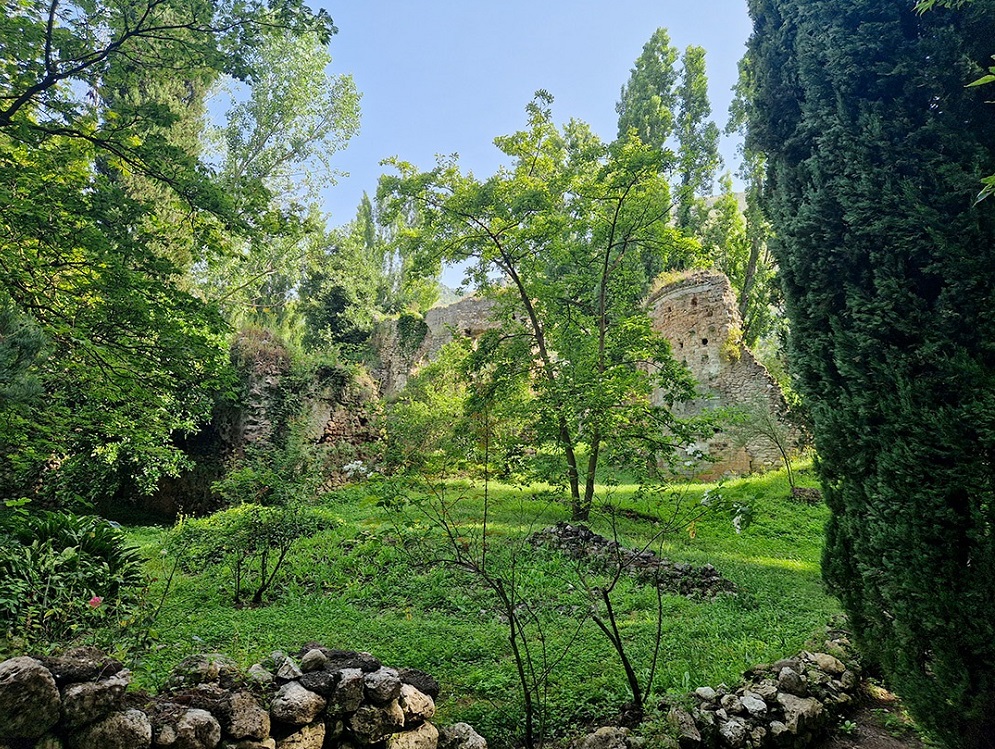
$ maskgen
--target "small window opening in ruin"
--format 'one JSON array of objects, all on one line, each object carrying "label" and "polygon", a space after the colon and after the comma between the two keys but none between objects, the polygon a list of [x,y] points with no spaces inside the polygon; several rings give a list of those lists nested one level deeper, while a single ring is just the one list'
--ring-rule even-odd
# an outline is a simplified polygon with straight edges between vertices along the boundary
[{"label": "small window opening in ruin", "polygon": [[468,337],[472,336],[472,332],[470,328],[465,328],[464,331],[464,335]]},{"label": "small window opening in ruin", "polygon": [[680,349],[683,349],[683,345],[684,345],[682,341],[679,341],[678,344]]},{"label": "small window opening in ruin", "polygon": [[692,297],[691,301],[691,305],[692,307],[696,307],[698,303],[698,302],[696,297]]},{"label": "small window opening in ruin", "polygon": [[702,338],[701,341],[702,345],[708,345],[708,338]]}]

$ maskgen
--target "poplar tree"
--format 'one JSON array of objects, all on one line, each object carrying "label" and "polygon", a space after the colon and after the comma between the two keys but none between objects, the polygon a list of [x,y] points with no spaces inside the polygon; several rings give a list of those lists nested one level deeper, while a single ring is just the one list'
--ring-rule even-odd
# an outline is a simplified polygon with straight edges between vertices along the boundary
[{"label": "poplar tree", "polygon": [[995,171],[995,111],[983,90],[965,87],[986,65],[995,33],[995,1],[979,0],[957,13],[939,10],[919,16],[909,0],[750,0],[755,29],[749,48],[757,76],[750,144],[769,155],[768,198],[775,234],[773,241],[792,327],[793,367],[811,411],[825,496],[831,511],[824,562],[825,581],[843,603],[862,649],[880,664],[915,716],[951,747],[995,747],[995,371],[995,203],[976,201],[980,177]]}]

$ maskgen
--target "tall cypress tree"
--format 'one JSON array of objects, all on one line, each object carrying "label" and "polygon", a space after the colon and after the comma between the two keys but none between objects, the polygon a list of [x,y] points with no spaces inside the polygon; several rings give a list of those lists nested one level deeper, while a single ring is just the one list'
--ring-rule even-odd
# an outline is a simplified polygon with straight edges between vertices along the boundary
[{"label": "tall cypress tree", "polygon": [[952,747],[995,747],[995,201],[976,202],[980,178],[995,171],[995,107],[985,103],[988,92],[963,86],[980,75],[995,37],[995,1],[977,0],[961,12],[937,11],[918,16],[911,0],[749,0],[756,29],[749,45],[757,77],[750,142],[769,156],[768,199],[776,236],[774,244],[791,321],[793,365],[811,409],[825,495],[832,511],[824,560],[825,579],[844,604],[863,650],[880,663],[915,715]]}]

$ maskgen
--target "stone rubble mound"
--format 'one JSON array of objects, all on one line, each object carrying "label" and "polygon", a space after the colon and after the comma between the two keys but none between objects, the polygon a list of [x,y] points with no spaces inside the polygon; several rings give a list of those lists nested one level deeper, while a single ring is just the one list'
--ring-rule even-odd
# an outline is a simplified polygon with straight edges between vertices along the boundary
[{"label": "stone rubble mound", "polygon": [[637,551],[622,546],[618,542],[597,534],[584,525],[561,522],[535,533],[529,538],[532,545],[556,549],[575,559],[587,562],[594,571],[607,571],[621,564],[625,573],[643,584],[656,586],[665,593],[693,597],[711,598],[721,594],[736,594],[736,585],[724,577],[710,564],[699,567],[683,563],[676,563],[660,557],[650,550]]},{"label": "stone rubble mound", "polygon": [[0,749],[240,749],[486,749],[486,741],[465,723],[439,729],[431,723],[440,686],[432,677],[417,670],[387,668],[370,654],[330,649],[310,642],[294,658],[278,651],[243,675],[229,658],[219,654],[195,655],[181,662],[168,679],[166,689],[154,697],[125,693],[131,673],[93,648],[74,649],[61,658],[14,658],[0,663]]},{"label": "stone rubble mound", "polygon": [[659,706],[667,715],[671,736],[655,736],[652,742],[623,727],[606,726],[572,743],[573,749],[645,749],[648,744],[659,749],[806,749],[825,736],[854,705],[860,686],[860,669],[849,642],[838,636],[826,641],[825,652],[805,651],[772,664],[753,667],[744,674],[744,682],[733,690],[724,685],[699,687],[685,698],[666,701]]},{"label": "stone rubble mound", "polygon": [[694,705],[690,711],[675,706],[667,715],[678,736],[678,749],[803,749],[824,735],[853,704],[859,687],[859,668],[844,637],[827,642],[826,649],[837,654],[804,651],[770,665],[758,666],[747,671],[743,684],[732,690],[721,684],[717,688],[700,687],[691,694]]}]

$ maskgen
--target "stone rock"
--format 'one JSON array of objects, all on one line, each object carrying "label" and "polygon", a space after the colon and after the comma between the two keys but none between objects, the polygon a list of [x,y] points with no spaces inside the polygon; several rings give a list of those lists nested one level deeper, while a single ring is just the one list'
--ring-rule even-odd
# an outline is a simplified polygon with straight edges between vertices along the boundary
[{"label": "stone rock", "polygon": [[303,674],[301,678],[296,680],[305,688],[326,698],[332,698],[340,680],[342,672],[320,670]]},{"label": "stone rock", "polygon": [[760,696],[747,690],[740,699],[741,704],[750,715],[756,718],[761,718],[765,716],[767,712],[767,704]]},{"label": "stone rock", "polygon": [[715,690],[708,686],[703,686],[698,688],[694,692],[696,696],[705,701],[712,701],[716,699],[717,695]]},{"label": "stone rock", "polygon": [[325,670],[333,671],[356,668],[364,672],[372,672],[381,668],[382,664],[369,653],[331,649],[325,647],[317,643],[307,643],[299,653],[302,658],[309,650],[318,650],[326,657]]},{"label": "stone rock", "polygon": [[317,694],[306,689],[296,682],[291,681],[280,688],[273,700],[270,709],[271,718],[292,725],[301,726],[311,723],[325,707],[327,703],[326,699]]},{"label": "stone rock", "polygon": [[152,727],[148,717],[139,710],[131,709],[113,713],[70,734],[69,744],[72,749],[142,749],[150,749],[152,738]]},{"label": "stone rock", "polygon": [[376,705],[386,705],[398,699],[401,693],[401,683],[398,673],[393,669],[383,667],[374,672],[367,673],[364,677],[364,694],[369,701]]},{"label": "stone rock", "polygon": [[339,741],[345,732],[345,722],[340,718],[326,715],[325,723],[326,731],[326,743],[342,743]]},{"label": "stone rock", "polygon": [[409,684],[405,683],[401,685],[399,703],[403,711],[405,727],[412,727],[435,716],[436,708],[433,699]]},{"label": "stone rock", "polygon": [[770,736],[777,744],[784,744],[791,740],[791,733],[788,728],[783,722],[774,720],[769,724]]},{"label": "stone rock", "polygon": [[290,657],[285,657],[276,667],[275,675],[278,680],[291,681],[299,678],[303,675],[302,671]]},{"label": "stone rock", "polygon": [[744,713],[744,708],[739,697],[734,694],[727,694],[722,697],[720,701],[722,708],[730,714],[737,715]]},{"label": "stone rock", "polygon": [[676,729],[677,738],[680,749],[697,749],[702,746],[702,738],[694,719],[688,712],[680,708],[671,708],[668,714],[668,720],[672,726]]},{"label": "stone rock", "polygon": [[439,737],[439,730],[430,723],[426,722],[416,729],[392,734],[387,738],[386,749],[437,749]]},{"label": "stone rock", "polygon": [[262,740],[268,737],[270,732],[270,717],[268,712],[260,706],[252,694],[243,691],[231,694],[228,701],[227,719],[225,725],[225,730],[227,734],[236,739],[249,739]]},{"label": "stone rock", "polygon": [[177,749],[214,749],[221,740],[221,728],[219,723],[211,713],[200,709],[188,709],[180,717],[175,724],[176,740],[173,746]]},{"label": "stone rock", "polygon": [[329,713],[344,714],[355,712],[361,706],[364,690],[363,672],[359,669],[351,668],[339,670],[339,680],[333,695],[329,700]]},{"label": "stone rock", "polygon": [[218,684],[221,680],[230,681],[237,673],[237,667],[233,661],[225,655],[216,653],[192,655],[182,661],[174,669],[167,681],[167,687],[174,689],[196,686],[202,684]]},{"label": "stone rock", "polygon": [[276,749],[321,749],[325,739],[325,725],[323,721],[314,721],[276,740]]},{"label": "stone rock", "polygon": [[40,659],[45,666],[53,675],[58,686],[62,687],[66,684],[99,680],[120,672],[124,667],[121,663],[111,658],[96,648],[90,646],[71,648],[61,656],[44,658]]},{"label": "stone rock", "polygon": [[274,675],[262,665],[257,663],[251,666],[248,670],[247,675],[253,680],[261,684],[268,684],[274,681]]},{"label": "stone rock", "polygon": [[35,739],[42,736],[60,720],[61,698],[52,673],[39,661],[28,657],[18,657],[0,663],[0,704],[4,708],[0,713],[0,739],[15,738]]},{"label": "stone rock", "polygon": [[595,732],[584,737],[579,743],[577,749],[629,749],[630,731],[625,728],[609,726],[599,728]]},{"label": "stone rock", "polygon": [[190,688],[171,693],[171,698],[174,703],[190,708],[205,710],[220,718],[227,716],[230,692],[216,684],[200,684]]},{"label": "stone rock", "polygon": [[270,738],[262,740],[258,740],[247,739],[235,741],[223,741],[220,746],[220,749],[277,749],[276,739]]},{"label": "stone rock", "polygon": [[438,699],[440,692],[440,685],[431,675],[416,669],[404,668],[398,670],[398,674],[403,683],[411,685],[434,700]]},{"label": "stone rock", "polygon": [[71,729],[97,720],[120,708],[125,691],[130,681],[130,671],[122,670],[110,678],[98,681],[75,683],[68,685],[62,692],[63,719],[67,728]]},{"label": "stone rock", "polygon": [[312,649],[306,652],[300,661],[300,668],[302,672],[309,673],[323,669],[327,661],[327,659],[320,649]]},{"label": "stone rock", "polygon": [[760,682],[752,686],[752,691],[765,701],[769,702],[775,699],[778,691],[775,683],[769,679],[765,679]]},{"label": "stone rock", "polygon": [[822,715],[823,707],[819,701],[813,698],[803,698],[787,693],[780,693],[776,699],[783,708],[787,730],[794,735],[798,735],[816,727]]},{"label": "stone rock", "polygon": [[831,680],[831,676],[818,669],[813,668],[807,670],[805,675],[807,682],[809,688],[816,687],[821,687],[830,684]]},{"label": "stone rock", "polygon": [[50,734],[45,736],[44,736],[35,744],[34,749],[63,749],[64,745],[62,741],[59,737]]},{"label": "stone rock", "polygon": [[842,687],[847,690],[852,690],[857,686],[858,680],[856,674],[850,670],[846,670],[840,677],[840,683]]},{"label": "stone rock", "polygon": [[806,697],[808,694],[807,686],[803,677],[795,670],[789,666],[783,666],[778,673],[778,687],[781,692],[786,692],[799,697]]},{"label": "stone rock", "polygon": [[818,667],[822,671],[832,676],[840,676],[846,671],[846,667],[840,660],[833,656],[825,653],[813,653],[810,658]]},{"label": "stone rock", "polygon": [[747,731],[745,723],[740,718],[730,718],[728,721],[719,723],[718,729],[719,735],[724,743],[733,749],[739,749],[745,742],[747,735]]},{"label": "stone rock", "polygon": [[461,722],[440,729],[438,744],[438,749],[487,749],[486,740],[481,736],[469,725]]},{"label": "stone rock", "polygon": [[404,714],[397,700],[386,706],[362,705],[354,714],[349,721],[349,727],[358,741],[364,744],[372,744],[381,741],[390,735],[401,730],[404,725]]}]

